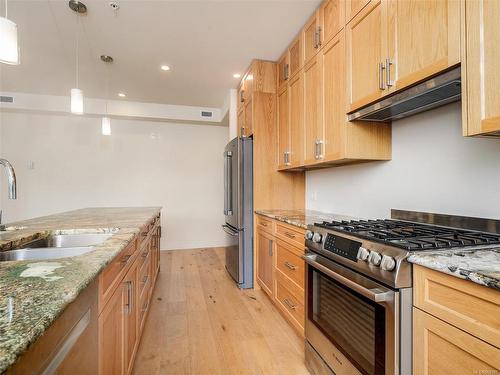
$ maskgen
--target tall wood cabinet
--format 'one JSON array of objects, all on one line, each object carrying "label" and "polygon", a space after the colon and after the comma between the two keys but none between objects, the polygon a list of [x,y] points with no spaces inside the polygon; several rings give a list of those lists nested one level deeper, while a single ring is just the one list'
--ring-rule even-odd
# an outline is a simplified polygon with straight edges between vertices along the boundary
[{"label": "tall wood cabinet", "polygon": [[481,135],[500,137],[500,76],[499,72],[500,60],[500,50],[499,46],[500,36],[499,22],[500,18],[500,2],[496,0],[478,0],[476,1],[466,1],[465,37],[465,41],[466,59],[462,66],[462,77],[466,78],[462,101],[466,103],[463,107],[463,133],[467,136]]}]

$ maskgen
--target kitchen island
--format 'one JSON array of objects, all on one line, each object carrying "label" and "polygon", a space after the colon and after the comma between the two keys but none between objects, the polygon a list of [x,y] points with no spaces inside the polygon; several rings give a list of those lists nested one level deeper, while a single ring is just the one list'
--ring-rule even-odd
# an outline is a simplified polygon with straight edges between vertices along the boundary
[{"label": "kitchen island", "polygon": [[[107,233],[112,235],[87,253],[78,256],[46,260],[0,261],[0,374],[22,364],[23,358],[36,348],[36,340],[41,340],[58,319],[89,286],[96,285],[96,314],[100,319],[113,299],[123,288],[119,287],[123,278],[133,271],[134,301],[145,302],[139,308],[139,303],[134,303],[133,315],[130,302],[129,316],[134,316],[134,337],[140,338],[140,329],[149,306],[149,299],[158,268],[160,227],[159,223],[160,207],[138,207],[134,208],[87,208],[8,224],[0,234],[0,251],[21,248],[25,243],[51,235],[83,233]],[[110,349],[105,347],[106,323],[99,320],[99,352]],[[136,339],[130,351],[131,361],[123,361],[124,368],[130,367],[139,340]],[[118,338],[126,345],[124,332]]]}]

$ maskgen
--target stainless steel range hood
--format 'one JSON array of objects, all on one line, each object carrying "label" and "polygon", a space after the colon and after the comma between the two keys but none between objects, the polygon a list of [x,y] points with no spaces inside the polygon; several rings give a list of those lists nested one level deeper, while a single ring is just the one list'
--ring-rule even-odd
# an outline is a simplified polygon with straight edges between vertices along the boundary
[{"label": "stainless steel range hood", "polygon": [[399,92],[378,102],[369,105],[348,114],[348,120],[368,121],[375,122],[388,122],[406,117],[456,101],[460,100],[461,96],[461,77],[460,66],[440,74]]}]

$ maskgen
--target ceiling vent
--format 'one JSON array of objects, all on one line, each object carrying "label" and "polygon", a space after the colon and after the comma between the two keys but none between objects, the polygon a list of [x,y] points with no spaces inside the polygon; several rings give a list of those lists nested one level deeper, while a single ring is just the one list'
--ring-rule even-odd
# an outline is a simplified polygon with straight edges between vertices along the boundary
[{"label": "ceiling vent", "polygon": [[14,102],[14,98],[10,96],[0,96],[0,103],[12,103]]},{"label": "ceiling vent", "polygon": [[213,116],[213,112],[209,111],[201,111],[201,117],[206,117],[211,118]]}]

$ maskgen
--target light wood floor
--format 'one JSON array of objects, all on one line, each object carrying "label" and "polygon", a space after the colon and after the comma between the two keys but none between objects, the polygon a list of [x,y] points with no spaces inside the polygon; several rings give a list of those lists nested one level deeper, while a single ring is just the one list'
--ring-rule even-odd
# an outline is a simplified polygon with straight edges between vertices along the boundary
[{"label": "light wood floor", "polygon": [[303,342],[286,322],[262,291],[243,291],[238,289],[228,275],[224,267],[224,248],[161,252],[161,270],[154,292],[151,308],[137,355],[133,375],[169,374],[309,374],[304,365]]}]

